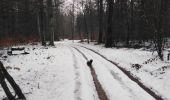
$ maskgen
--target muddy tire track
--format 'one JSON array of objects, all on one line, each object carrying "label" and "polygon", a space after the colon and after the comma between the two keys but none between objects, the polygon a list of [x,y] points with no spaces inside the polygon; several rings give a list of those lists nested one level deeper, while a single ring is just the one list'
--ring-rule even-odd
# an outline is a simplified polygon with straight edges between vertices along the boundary
[{"label": "muddy tire track", "polygon": [[[99,81],[96,73],[92,65],[90,66],[89,66],[91,73],[91,74],[93,78],[93,80],[97,93],[100,100],[109,100],[108,97],[107,97],[105,92],[102,86]],[[76,50],[88,61],[88,59],[85,55],[85,54],[75,47],[72,47]]]},{"label": "muddy tire track", "polygon": [[[107,68],[110,73],[114,79],[118,81],[122,86],[123,87],[130,93],[131,93],[132,98],[133,97],[136,97],[135,93],[133,91],[130,87],[126,86],[128,85],[123,82],[121,77],[117,75],[119,74],[116,73],[112,70],[110,70]],[[100,62],[97,57],[95,57],[91,54],[88,52],[87,52],[90,56],[94,57],[94,59],[98,60]],[[101,59],[104,60],[106,59]],[[84,49],[85,49],[85,48],[84,47]],[[86,50],[87,50],[87,49],[86,48]],[[91,52],[91,51],[90,50],[90,52]],[[110,62],[109,61],[109,63],[110,63]]]},{"label": "muddy tire track", "polygon": [[139,78],[133,76],[130,71],[128,71],[122,67],[117,64],[119,63],[117,63],[106,58],[106,57],[94,50],[83,46],[79,46],[82,47],[98,55],[107,61],[111,63],[121,70],[124,74],[128,76],[128,78],[132,80],[134,82],[138,84],[138,86],[139,86],[154,98],[156,99],[154,100],[164,100],[163,97],[162,97],[158,94],[156,93],[151,89],[143,84],[140,80],[141,79],[137,79]]}]

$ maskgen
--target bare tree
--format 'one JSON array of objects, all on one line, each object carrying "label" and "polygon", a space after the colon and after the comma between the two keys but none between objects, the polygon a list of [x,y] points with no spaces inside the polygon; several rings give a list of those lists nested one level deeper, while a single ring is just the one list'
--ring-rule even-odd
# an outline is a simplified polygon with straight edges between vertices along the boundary
[{"label": "bare tree", "polygon": [[103,0],[99,0],[98,8],[99,6],[98,10],[99,8],[99,33],[98,42],[99,44],[103,42]]},{"label": "bare tree", "polygon": [[50,44],[48,45],[54,46],[54,16],[53,3],[55,3],[51,0],[47,0],[47,5],[48,17],[48,21],[50,36]]},{"label": "bare tree", "polygon": [[108,23],[107,28],[107,32],[106,36],[105,47],[112,47],[113,43],[113,41],[112,38],[113,40],[112,33],[113,35],[112,30],[112,26],[113,22],[112,24],[113,18],[113,9],[114,1],[112,0],[107,0],[107,11],[108,17],[108,21],[107,25]]},{"label": "bare tree", "polygon": [[164,44],[164,39],[163,35],[165,31],[165,25],[164,27],[165,22],[164,18],[166,17],[167,9],[169,0],[157,0],[156,5],[156,11],[157,9],[156,15],[156,19],[155,17],[156,21],[155,26],[156,28],[155,33],[156,41],[155,39],[156,43],[156,49],[161,60],[165,60],[163,58],[163,52],[164,46],[163,42]]},{"label": "bare tree", "polygon": [[38,17],[39,21],[38,20],[39,24],[38,25],[40,26],[38,26],[40,34],[41,34],[41,41],[43,46],[47,45],[46,44],[45,33],[45,24],[44,26],[45,22],[45,18],[44,5],[44,1],[42,0],[40,0],[38,1],[39,5],[39,11],[38,15],[39,19]]},{"label": "bare tree", "polygon": [[[156,50],[161,60],[163,60],[163,56],[164,42],[165,25],[166,21],[167,14],[169,2],[169,0],[153,0],[155,1],[150,0],[146,1],[148,0],[143,0],[143,4],[145,4],[144,10],[146,18],[145,16],[145,18],[150,27],[151,32],[154,34],[154,41]],[[149,6],[151,4],[154,6]]]},{"label": "bare tree", "polygon": [[75,11],[75,0],[73,0],[72,11],[72,39],[74,43],[74,38],[75,26],[75,13],[74,15]]}]

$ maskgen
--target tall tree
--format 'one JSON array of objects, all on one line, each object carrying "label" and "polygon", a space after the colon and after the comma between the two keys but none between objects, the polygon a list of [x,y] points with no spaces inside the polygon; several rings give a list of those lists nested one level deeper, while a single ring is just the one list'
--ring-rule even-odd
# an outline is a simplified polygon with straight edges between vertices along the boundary
[{"label": "tall tree", "polygon": [[[145,18],[150,27],[151,32],[153,33],[155,46],[157,52],[161,60],[163,60],[163,55],[164,43],[163,45],[164,41],[164,37],[165,29],[166,29],[165,25],[167,21],[166,20],[169,2],[169,0],[153,0],[155,1],[149,0],[142,0],[143,4],[145,4],[144,10],[146,18],[145,16]],[[154,6],[149,6],[152,4]]]},{"label": "tall tree", "polygon": [[113,41],[112,38],[113,40],[112,34],[113,34],[112,30],[112,26],[113,22],[112,24],[113,18],[113,9],[114,1],[112,0],[107,0],[107,11],[108,17],[108,21],[107,25],[108,23],[107,28],[107,32],[106,36],[105,47],[112,47],[113,43]]},{"label": "tall tree", "polygon": [[41,37],[42,45],[45,46],[46,44],[45,31],[45,18],[44,5],[44,0],[39,0],[39,15],[38,13],[39,17],[39,21],[40,19],[39,23],[41,23],[37,25],[41,25],[39,27],[41,35]]},{"label": "tall tree", "polygon": [[157,0],[156,4],[156,8],[157,12],[156,11],[156,16],[155,21],[156,19],[155,25],[156,31],[155,29],[156,45],[156,49],[161,60],[165,60],[163,59],[163,55],[164,43],[163,45],[164,39],[164,35],[163,35],[165,32],[165,25],[164,27],[166,20],[164,20],[167,15],[167,13],[166,15],[168,7],[169,1],[170,0]]},{"label": "tall tree", "polygon": [[74,43],[74,38],[75,26],[75,13],[74,15],[75,11],[75,0],[73,0],[72,11],[72,39]]},{"label": "tall tree", "polygon": [[98,7],[99,11],[99,33],[98,42],[99,44],[103,42],[103,0],[99,0],[99,7],[98,5],[99,9]]},{"label": "tall tree", "polygon": [[47,0],[47,5],[48,19],[48,24],[49,26],[48,27],[49,31],[47,32],[50,32],[50,44],[48,45],[54,46],[54,13],[53,6],[54,8],[53,4],[54,4],[53,0]]},{"label": "tall tree", "polygon": [[133,27],[133,22],[134,18],[133,20],[134,16],[133,17],[134,13],[134,10],[133,12],[134,8],[134,0],[131,0],[130,3],[130,12],[129,10],[130,14],[128,20],[128,27],[127,25],[128,30],[126,40],[126,45],[129,46],[130,36],[130,34],[133,34],[133,30],[134,26]]}]

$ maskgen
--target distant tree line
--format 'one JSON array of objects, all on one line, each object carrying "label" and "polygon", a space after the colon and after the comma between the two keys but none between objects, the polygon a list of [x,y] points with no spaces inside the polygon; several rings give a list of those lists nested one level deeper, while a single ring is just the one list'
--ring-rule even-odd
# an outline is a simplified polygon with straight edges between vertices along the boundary
[{"label": "distant tree line", "polygon": [[29,0],[1,0],[0,7],[0,37],[1,39],[7,37],[17,37],[22,35],[29,36],[31,34],[37,34],[37,30],[36,28],[37,26],[35,13],[34,7],[30,7],[34,5],[30,5],[31,3],[31,1]]},{"label": "distant tree line", "polygon": [[20,42],[24,41],[25,38],[31,37],[42,40],[42,44],[45,45],[46,45],[46,41],[50,41],[49,45],[54,45],[53,41],[55,40],[59,40],[58,36],[61,24],[59,24],[60,22],[61,17],[63,21],[62,15],[60,11],[60,7],[62,6],[63,2],[64,1],[58,0],[1,0],[0,3],[0,39],[12,38],[15,39],[20,40]]},{"label": "distant tree line", "polygon": [[[141,47],[142,43],[146,42],[151,42],[154,46],[160,58],[163,60],[163,56],[162,52],[164,48],[164,42],[165,44],[167,38],[170,37],[170,1],[168,0],[96,0],[94,1],[90,0],[86,0],[85,3],[83,0],[79,3],[84,2],[85,6],[82,12],[78,13],[77,19],[76,22],[76,28],[78,33],[79,31],[80,36],[86,36],[87,40],[92,40],[90,41],[96,40],[99,44],[101,43],[105,43],[105,47],[118,47],[121,41],[121,46],[126,47]],[[93,38],[96,37],[98,38]]]},{"label": "distant tree line", "polygon": [[9,38],[15,39],[23,42],[25,38],[32,37],[36,39],[41,40],[42,45],[46,45],[48,41],[50,45],[54,45],[54,40],[60,40],[61,38],[78,39],[82,40],[86,39],[88,43],[91,41],[97,41],[98,44],[103,43],[105,44],[105,47],[121,47],[119,46],[128,47],[132,47],[137,48],[142,46],[146,41],[151,43],[155,49],[158,53],[159,57],[163,60],[163,53],[164,45],[168,37],[170,37],[170,0],[77,0],[73,0],[73,2],[68,9],[62,10],[63,6],[64,0],[1,0],[0,5],[0,41]]}]

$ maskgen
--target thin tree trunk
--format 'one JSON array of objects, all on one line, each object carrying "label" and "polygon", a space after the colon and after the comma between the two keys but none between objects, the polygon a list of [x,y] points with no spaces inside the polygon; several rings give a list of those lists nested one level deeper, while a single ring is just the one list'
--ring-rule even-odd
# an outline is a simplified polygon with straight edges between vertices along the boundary
[{"label": "thin tree trunk", "polygon": [[74,16],[75,8],[75,0],[73,0],[73,4],[72,8],[73,12],[73,14],[72,18],[73,16],[72,21],[72,39],[74,43],[74,38],[75,26],[75,14]]},{"label": "thin tree trunk", "polygon": [[87,23],[85,14],[84,13],[84,18],[85,28],[87,36],[87,43],[89,43],[89,36]]},{"label": "thin tree trunk", "polygon": [[99,33],[98,42],[99,44],[103,42],[103,0],[99,0]]},{"label": "thin tree trunk", "polygon": [[90,21],[91,33],[91,41],[95,40],[94,39],[94,32],[93,19],[93,15],[91,10],[90,12]]},{"label": "thin tree trunk", "polygon": [[40,38],[40,42],[41,40],[42,42],[41,33],[40,20],[39,13],[37,11],[37,23],[38,33]]},{"label": "thin tree trunk", "polygon": [[134,0],[131,0],[130,3],[130,19],[127,19],[131,21],[128,21],[128,22],[127,26],[128,24],[128,29],[126,41],[126,44],[129,48],[130,43],[129,45],[130,38],[130,34],[133,34],[133,27],[134,29],[133,24],[133,18],[134,14],[133,10],[134,6]]},{"label": "thin tree trunk", "polygon": [[81,20],[79,20],[78,23],[78,31],[80,40],[83,41],[81,33]]},{"label": "thin tree trunk", "polygon": [[45,17],[44,19],[45,15],[44,17],[45,13],[44,12],[44,7],[43,0],[38,1],[40,2],[40,9],[39,13],[40,17],[39,15],[40,19],[39,17],[40,21],[41,32],[41,36],[42,44],[44,46],[46,46],[45,33],[45,24],[44,26],[45,22],[44,24]]}]

